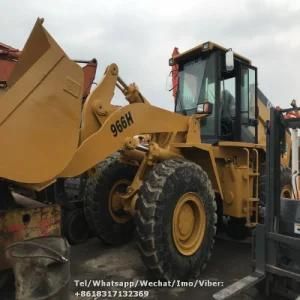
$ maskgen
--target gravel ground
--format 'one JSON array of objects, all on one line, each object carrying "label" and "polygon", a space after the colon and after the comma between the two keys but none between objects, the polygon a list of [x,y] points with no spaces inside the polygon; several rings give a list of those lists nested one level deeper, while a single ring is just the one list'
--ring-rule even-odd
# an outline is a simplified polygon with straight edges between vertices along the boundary
[{"label": "gravel ground", "polygon": [[[125,289],[121,287],[104,287],[92,288],[76,286],[76,282],[80,282],[92,280],[102,280],[106,282],[127,282],[139,280],[151,280],[150,274],[148,273],[141,260],[138,252],[133,242],[123,246],[117,247],[109,247],[104,245],[97,239],[94,238],[83,244],[71,247],[71,279],[69,287],[70,300],[122,299],[143,299],[142,297],[111,297],[103,296],[98,298],[88,294],[81,296],[84,291],[116,291],[129,291],[129,288]],[[251,272],[251,244],[243,243],[221,239],[217,239],[214,251],[210,263],[200,279],[223,282],[225,287],[226,286],[247,275]],[[193,300],[212,299],[212,295],[222,287],[202,287],[192,288],[186,287],[164,288],[142,288],[140,287],[131,289],[141,291],[145,290],[149,292],[149,296],[143,298],[149,300],[153,300],[160,299],[164,300],[177,299],[184,299]],[[254,288],[232,298],[232,300],[262,300],[266,298],[259,295]],[[13,282],[10,281],[0,293],[0,300],[10,300],[14,299],[13,292]],[[51,298],[51,300],[64,300],[64,298],[55,299]],[[277,300],[282,299],[273,297],[272,300]]]},{"label": "gravel ground", "polygon": [[[111,248],[102,244],[96,239],[91,239],[88,243],[76,246],[72,248],[72,281],[70,285],[71,293],[71,299],[95,299],[91,297],[85,297],[75,296],[76,292],[80,292],[86,290],[91,290],[90,288],[76,287],[75,280],[89,280],[118,281],[146,280],[150,278],[140,258],[134,243],[130,243],[124,246]],[[209,264],[201,279],[211,279],[209,280],[224,282],[224,287],[247,275],[251,272],[250,260],[251,258],[251,244],[241,243],[233,241],[218,239],[215,248],[213,255]],[[212,295],[221,287],[184,288],[180,287],[174,288],[148,288],[149,293],[148,300],[161,299],[167,300],[170,299],[212,299]],[[254,299],[261,300],[266,298],[259,295],[254,288],[248,291],[232,298],[232,300],[250,300]],[[106,288],[106,290],[123,290],[119,287],[117,288]]]}]

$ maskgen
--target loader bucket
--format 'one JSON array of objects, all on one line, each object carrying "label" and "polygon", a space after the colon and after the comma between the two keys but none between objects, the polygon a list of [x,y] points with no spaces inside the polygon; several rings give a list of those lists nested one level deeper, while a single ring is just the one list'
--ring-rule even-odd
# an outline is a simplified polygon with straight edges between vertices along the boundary
[{"label": "loader bucket", "polygon": [[0,177],[23,183],[40,183],[52,180],[66,167],[73,156],[78,145],[81,116],[83,77],[83,71],[77,64],[70,60],[42,25],[42,20],[38,19],[27,41],[23,51],[6,88],[0,90]]}]

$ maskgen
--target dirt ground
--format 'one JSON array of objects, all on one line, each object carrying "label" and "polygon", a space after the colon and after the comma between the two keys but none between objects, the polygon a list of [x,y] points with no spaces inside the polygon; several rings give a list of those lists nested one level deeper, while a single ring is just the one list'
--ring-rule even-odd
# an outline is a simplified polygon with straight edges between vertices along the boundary
[{"label": "dirt ground", "polygon": [[[90,290],[90,288],[76,287],[75,280],[97,280],[101,279],[105,281],[135,281],[136,279],[145,280],[150,278],[139,256],[139,254],[133,242],[127,245],[112,248],[104,245],[96,239],[91,239],[88,243],[76,246],[72,248],[72,281],[70,287],[72,300],[79,299],[95,299],[92,297],[84,297],[76,296],[76,292],[80,292],[83,290]],[[232,241],[217,239],[215,249],[213,255],[209,264],[201,279],[207,279],[224,282],[224,286],[230,284],[251,272],[250,260],[251,254],[251,245]],[[193,300],[212,299],[212,295],[221,287],[203,287],[201,288],[161,288],[143,289],[149,291],[149,296],[145,299],[149,300],[164,299],[162,300],[177,299],[186,299]],[[261,300],[266,299],[257,293],[255,289],[253,289],[235,297],[231,300],[250,300],[254,299]],[[117,288],[106,288],[106,290],[123,290],[119,287]],[[143,299],[130,297],[126,299]],[[97,299],[113,299],[112,298],[102,298]],[[101,290],[99,288],[93,290]]]},{"label": "dirt ground", "polygon": [[[97,297],[87,293],[82,296],[85,292],[109,291],[117,293],[125,290],[130,292],[129,288],[125,289],[121,287],[97,287],[95,288],[78,286],[78,282],[87,283],[91,280],[102,280],[105,282],[134,282],[137,280],[151,280],[150,275],[145,268],[140,258],[134,242],[118,247],[110,247],[103,245],[98,239],[94,238],[83,244],[71,247],[71,278],[69,288],[69,292],[70,300],[74,300],[127,299],[139,299],[156,300],[185,299],[192,300],[213,299],[212,295],[222,287],[204,287],[190,288],[186,287],[164,288],[132,288],[131,290],[145,291],[149,292],[149,296],[145,297],[125,297],[125,295],[110,297],[104,295]],[[209,264],[201,279],[222,282],[226,286],[247,275],[251,272],[251,245],[222,239],[217,239],[214,251]],[[264,300],[265,296],[260,296],[255,289],[252,289],[232,298],[232,300]],[[0,300],[13,300],[13,284],[9,283],[0,293]],[[272,300],[282,300],[279,298],[272,298]],[[62,297],[58,300],[64,300]]]}]

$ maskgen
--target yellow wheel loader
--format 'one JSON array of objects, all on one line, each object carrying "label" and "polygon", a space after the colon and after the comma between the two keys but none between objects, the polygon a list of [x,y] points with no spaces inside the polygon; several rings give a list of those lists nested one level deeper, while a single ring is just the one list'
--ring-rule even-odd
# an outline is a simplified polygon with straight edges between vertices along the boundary
[{"label": "yellow wheel loader", "polygon": [[[87,220],[94,233],[106,243],[117,244],[129,239],[134,229],[137,233],[138,244],[144,262],[158,279],[185,279],[198,276],[207,264],[212,252],[218,221],[227,218],[228,232],[239,237],[244,236],[258,223],[261,214],[260,193],[260,175],[265,159],[265,140],[262,123],[267,119],[267,106],[258,111],[256,68],[245,58],[211,42],[203,44],[172,59],[170,63],[179,65],[179,84],[174,113],[154,106],[141,94],[135,84],[128,85],[120,78],[117,64],[109,65],[97,87],[82,105],[83,73],[79,66],[70,60],[38,20],[27,42],[7,87],[0,91],[0,133],[3,138],[0,149],[0,175],[5,185],[21,186],[34,191],[46,190],[61,179],[84,175],[86,179],[83,197],[84,209]],[[129,103],[121,108],[111,104],[115,89],[119,88]]]}]

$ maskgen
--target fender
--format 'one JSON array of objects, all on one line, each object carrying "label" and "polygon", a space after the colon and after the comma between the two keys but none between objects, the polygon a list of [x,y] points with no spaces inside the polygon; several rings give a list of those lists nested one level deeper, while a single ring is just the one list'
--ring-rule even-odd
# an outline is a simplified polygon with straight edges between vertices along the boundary
[{"label": "fender", "polygon": [[211,145],[208,145],[199,143],[195,144],[183,143],[179,143],[177,144],[173,144],[172,146],[181,150],[185,157],[190,160],[200,165],[208,175],[212,183],[213,189],[220,194],[220,195],[223,200],[223,195],[222,188],[220,182],[219,174],[215,160],[215,157]]}]

